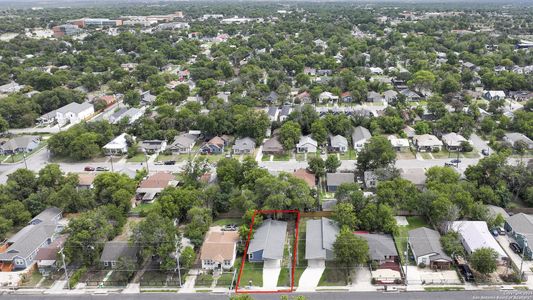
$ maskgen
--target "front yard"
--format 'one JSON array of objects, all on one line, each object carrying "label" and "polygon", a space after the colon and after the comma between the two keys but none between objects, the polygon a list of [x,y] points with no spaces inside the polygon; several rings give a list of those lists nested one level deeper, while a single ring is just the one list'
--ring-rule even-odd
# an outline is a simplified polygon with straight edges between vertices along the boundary
[{"label": "front yard", "polygon": [[132,157],[127,159],[127,162],[131,162],[138,163],[145,162],[147,159],[146,155],[143,153],[139,153]]},{"label": "front yard", "polygon": [[339,265],[334,262],[330,262],[326,261],[326,267],[319,281],[318,286],[346,286],[346,276],[344,271],[344,267]]},{"label": "front yard", "polygon": [[[263,263],[254,263],[246,262],[242,271],[240,283],[239,288],[243,288],[250,285],[250,281],[253,286],[259,287],[263,286]],[[237,258],[238,263],[235,264],[235,268],[239,270],[242,262],[242,256]]]},{"label": "front yard", "polygon": [[340,160],[355,160],[357,157],[357,153],[354,149],[350,148],[349,149],[346,153],[340,153]]}]

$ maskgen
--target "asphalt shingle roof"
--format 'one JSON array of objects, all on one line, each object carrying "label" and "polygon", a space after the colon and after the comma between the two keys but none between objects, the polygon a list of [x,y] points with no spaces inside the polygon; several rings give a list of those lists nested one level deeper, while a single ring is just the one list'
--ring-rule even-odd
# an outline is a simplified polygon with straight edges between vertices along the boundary
[{"label": "asphalt shingle roof", "polygon": [[252,253],[258,251],[263,250],[263,259],[282,259],[287,231],[287,222],[267,219],[253,232],[254,236],[249,245],[248,253]]}]

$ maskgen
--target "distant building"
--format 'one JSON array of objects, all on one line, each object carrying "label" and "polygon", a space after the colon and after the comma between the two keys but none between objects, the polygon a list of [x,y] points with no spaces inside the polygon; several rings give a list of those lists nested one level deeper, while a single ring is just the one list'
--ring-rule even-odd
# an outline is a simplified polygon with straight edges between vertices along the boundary
[{"label": "distant building", "polygon": [[82,32],[82,30],[78,27],[80,26],[69,24],[62,24],[64,25],[60,25],[52,27],[53,35],[54,37],[71,36],[76,35]]},{"label": "distant building", "polygon": [[73,102],[53,111],[47,113],[38,118],[37,120],[40,125],[49,125],[54,123],[54,122],[61,126],[68,124],[76,124],[82,121],[86,120],[94,114],[94,108],[93,104],[87,102],[79,103]]},{"label": "distant building", "polygon": [[353,183],[355,182],[355,178],[353,173],[327,173],[326,175],[327,189],[328,192],[336,192],[337,189],[341,184],[346,183]]},{"label": "distant building", "polygon": [[136,198],[141,201],[150,203],[154,201],[157,196],[167,187],[172,186],[177,186],[179,182],[178,182],[173,174],[166,172],[158,172],[141,181],[136,191]]},{"label": "distant building", "polygon": [[127,133],[122,133],[122,134],[116,137],[111,141],[102,147],[105,155],[122,155],[127,153],[128,149],[128,147],[126,137]]},{"label": "distant building", "polygon": [[20,137],[15,137],[7,141],[0,145],[0,154],[5,155],[10,155],[23,152],[28,153],[34,150],[39,146],[40,142],[40,137],[36,136],[18,136]]}]

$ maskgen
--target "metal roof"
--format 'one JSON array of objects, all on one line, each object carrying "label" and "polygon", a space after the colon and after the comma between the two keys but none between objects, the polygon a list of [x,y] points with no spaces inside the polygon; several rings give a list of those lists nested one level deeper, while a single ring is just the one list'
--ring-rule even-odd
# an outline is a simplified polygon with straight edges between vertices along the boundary
[{"label": "metal roof", "polygon": [[253,238],[250,242],[248,250],[248,253],[252,253],[258,251],[263,250],[263,259],[282,259],[283,255],[287,230],[287,222],[267,219],[253,233]]}]

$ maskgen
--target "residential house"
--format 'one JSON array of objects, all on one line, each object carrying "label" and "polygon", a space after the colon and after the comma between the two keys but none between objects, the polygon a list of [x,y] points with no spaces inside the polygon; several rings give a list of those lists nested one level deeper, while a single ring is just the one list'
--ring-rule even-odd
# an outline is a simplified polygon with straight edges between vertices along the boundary
[{"label": "residential house", "polygon": [[141,105],[146,106],[144,105],[149,105],[154,102],[155,102],[156,98],[156,96],[151,94],[150,91],[145,91],[141,93]]},{"label": "residential house", "polygon": [[487,100],[498,100],[505,99],[506,95],[504,91],[500,90],[495,90],[491,91],[486,91],[483,93],[483,97]]},{"label": "residential house", "polygon": [[141,201],[150,203],[154,201],[159,194],[167,187],[172,186],[177,186],[179,182],[178,182],[173,174],[169,172],[158,172],[141,181],[136,191],[136,199]]},{"label": "residential house", "polygon": [[263,145],[263,150],[261,151],[265,154],[270,155],[277,154],[281,154],[285,152],[285,150],[279,140],[278,135],[275,135],[268,139],[267,139]]},{"label": "residential house", "polygon": [[451,152],[460,151],[462,150],[462,143],[467,141],[463,136],[454,132],[450,132],[452,133],[444,134],[442,137],[442,141],[446,149]]},{"label": "residential house", "polygon": [[533,215],[521,213],[518,213],[506,219],[504,227],[511,235],[519,245],[525,258],[529,260],[533,259]]},{"label": "residential house", "polygon": [[15,137],[7,141],[0,145],[0,154],[5,155],[10,155],[23,152],[26,153],[32,152],[34,150],[39,146],[40,142],[40,137],[36,136],[18,136],[20,137]]},{"label": "residential house", "polygon": [[202,269],[213,270],[228,270],[232,268],[236,259],[237,249],[237,243],[239,240],[239,235],[237,231],[216,231],[210,230],[206,235],[206,237],[200,251],[200,257]]},{"label": "residential house", "polygon": [[24,86],[17,83],[13,81],[10,81],[12,82],[2,85],[0,85],[0,94],[9,94],[19,92]]},{"label": "residential house", "polygon": [[265,97],[265,102],[272,103],[270,104],[276,103],[279,97],[277,93],[273,91],[269,93],[269,95]]},{"label": "residential house", "polygon": [[497,254],[497,262],[502,265],[507,263],[508,257],[507,255],[489,231],[487,223],[483,221],[454,221],[449,224],[448,229],[456,232],[460,235],[460,240],[468,255],[481,248],[492,248]]},{"label": "residential house", "polygon": [[94,187],[93,183],[96,176],[96,174],[92,173],[79,173],[78,175],[78,179],[77,190],[86,190],[91,189]]},{"label": "residential house", "polygon": [[352,135],[352,143],[355,150],[358,151],[362,150],[363,147],[368,141],[372,136],[370,132],[367,128],[360,126],[356,126],[358,127],[353,128]]},{"label": "residential house", "polygon": [[341,94],[341,98],[342,102],[347,103],[351,102],[353,101],[353,97],[351,92],[344,92]]},{"label": "residential house", "polygon": [[523,101],[527,101],[531,99],[533,99],[533,91],[510,91],[509,93],[509,97],[516,101],[522,102]]},{"label": "residential house", "polygon": [[383,71],[384,72],[382,68],[376,67],[370,67],[369,70],[371,74],[379,75],[383,75]]},{"label": "residential house", "polygon": [[111,141],[102,147],[105,155],[111,156],[116,155],[122,155],[127,153],[128,149],[128,143],[126,137],[127,133],[122,133],[122,134],[116,137]]},{"label": "residential house", "polygon": [[262,262],[268,260],[276,260],[281,261],[284,252],[287,229],[287,222],[269,219],[267,219],[256,229],[254,231],[253,238],[250,242],[247,250],[248,260],[251,262]]},{"label": "residential house", "polygon": [[279,114],[279,120],[280,122],[284,122],[289,116],[293,109],[292,108],[290,105],[283,105]]},{"label": "residential house", "polygon": [[384,97],[380,94],[373,91],[369,91],[367,95],[367,101],[370,102],[376,103],[380,103],[384,101]]},{"label": "residential house", "polygon": [[291,174],[295,177],[304,180],[309,187],[309,188],[313,188],[312,189],[316,187],[316,178],[314,174],[305,169],[297,169]]},{"label": "residential house", "polygon": [[194,146],[196,142],[198,135],[189,133],[184,133],[175,137],[174,140],[168,148],[172,153],[177,154],[186,154],[191,153]]},{"label": "residential house", "polygon": [[426,170],[423,168],[409,168],[407,169],[400,169],[400,177],[403,179],[407,180],[416,186],[417,188],[422,189],[424,188],[427,176],[426,175]]},{"label": "residential house", "polygon": [[337,189],[341,184],[346,183],[353,183],[355,182],[355,178],[353,173],[327,173],[326,175],[327,189],[328,192],[336,192]]},{"label": "residential house", "polygon": [[40,274],[44,276],[49,276],[53,272],[57,270],[60,266],[58,259],[58,252],[62,249],[67,237],[66,235],[61,235],[56,238],[48,245],[43,247],[38,250],[34,260],[37,264],[37,267]]},{"label": "residential house", "polygon": [[309,261],[308,265],[318,265],[325,266],[325,261],[330,261],[335,259],[333,245],[339,232],[340,232],[338,224],[334,221],[324,217],[319,219],[309,220],[306,221],[305,254],[305,259]]},{"label": "residential house", "polygon": [[314,68],[309,67],[305,67],[304,70],[304,74],[311,76],[315,76],[316,74],[316,69]]},{"label": "residential house", "polygon": [[318,145],[317,141],[313,140],[310,135],[306,135],[308,136],[301,136],[299,141],[296,145],[296,149],[297,153],[316,153]]},{"label": "residential house", "polygon": [[165,140],[142,140],[144,141],[140,142],[139,147],[142,151],[148,154],[160,153],[161,152],[165,150],[167,146],[167,141]]},{"label": "residential house", "polygon": [[363,176],[365,188],[370,189],[375,189],[377,186],[378,182],[378,178],[377,174],[373,171],[372,170],[368,170],[364,172]]},{"label": "residential house", "polygon": [[256,143],[252,138],[247,137],[236,139],[232,149],[234,154],[240,155],[241,154],[251,154],[255,151],[256,145]]},{"label": "residential house", "polygon": [[523,134],[515,132],[510,132],[512,133],[506,133],[503,137],[503,141],[514,147],[515,147],[517,142],[522,141],[526,145],[529,150],[533,149],[533,141]]},{"label": "residential house", "polygon": [[302,103],[311,103],[311,96],[309,92],[305,91],[295,96],[295,102]]},{"label": "residential house", "polygon": [[138,260],[139,247],[138,246],[127,241],[109,241],[104,244],[104,247],[102,253],[100,257],[100,261],[104,267],[114,268],[119,260],[124,260],[136,263]]},{"label": "residential house", "polygon": [[385,101],[385,102],[390,103],[395,102],[397,98],[398,93],[396,91],[392,90],[388,90],[384,92],[383,93],[383,97]]},{"label": "residential house", "polygon": [[505,221],[506,220],[511,216],[504,210],[506,209],[503,208],[498,206],[492,205],[485,205],[487,209],[488,213],[488,214],[491,218],[495,218],[499,215],[501,215]]},{"label": "residential house", "polygon": [[452,260],[450,257],[445,254],[440,241],[440,235],[438,231],[425,227],[421,227],[408,231],[408,238],[409,246],[418,266],[419,265],[424,264],[432,269],[447,270],[451,268]]},{"label": "residential house", "polygon": [[40,125],[49,125],[54,123],[54,122],[61,126],[68,124],[76,124],[87,119],[95,113],[93,104],[86,102],[81,103],[72,102],[60,108],[47,113],[38,118],[37,120]]},{"label": "residential house", "polygon": [[348,151],[348,142],[346,138],[344,136],[338,135],[332,136],[334,135],[330,135],[329,138],[329,151],[336,152],[344,153]]},{"label": "residential house", "polygon": [[406,135],[408,138],[409,139],[413,139],[416,134],[416,130],[413,128],[409,126],[405,126],[402,130]]},{"label": "residential house", "polygon": [[331,76],[333,74],[333,70],[329,69],[318,69],[316,72],[317,76]]},{"label": "residential house", "polygon": [[405,96],[407,102],[417,102],[421,100],[421,96],[417,93],[409,89],[401,89],[399,93]]},{"label": "residential house", "polygon": [[200,151],[201,153],[206,154],[219,154],[224,153],[224,150],[226,143],[223,138],[219,137],[220,136],[215,136],[206,143],[205,144],[201,146]]},{"label": "residential house", "polygon": [[397,137],[393,135],[389,135],[387,138],[391,144],[394,149],[398,152],[402,152],[408,150],[409,148],[409,143],[408,139],[401,138],[397,138]]},{"label": "residential house", "polygon": [[339,97],[331,93],[326,91],[319,94],[319,101],[322,103],[333,101],[335,101],[339,99]]},{"label": "residential house", "polygon": [[378,283],[386,284],[387,283],[394,283],[399,280],[401,280],[401,276],[399,263],[399,256],[393,239],[390,234],[385,234],[361,232],[355,232],[356,235],[366,240],[368,244],[370,261],[377,265],[376,269],[372,271],[372,278]]},{"label": "residential house", "polygon": [[443,144],[442,143],[436,136],[428,134],[425,134],[421,135],[415,135],[413,138],[413,143],[416,148],[417,152],[425,152],[440,151]]},{"label": "residential house", "polygon": [[278,120],[279,112],[279,111],[278,107],[274,106],[271,106],[266,109],[267,110],[267,114],[269,118],[270,122],[274,122]]},{"label": "residential house", "polygon": [[113,124],[117,124],[123,119],[128,119],[128,124],[132,124],[141,117],[144,113],[145,109],[143,108],[140,109],[136,108],[121,108],[109,117],[109,122]]},{"label": "residential house", "polygon": [[0,247],[0,271],[3,272],[17,271],[22,270],[32,265],[39,249],[50,245],[55,239],[63,228],[59,223],[62,216],[62,212],[59,208],[52,207],[45,210],[34,218],[23,228],[14,235],[6,240],[4,244]]}]

